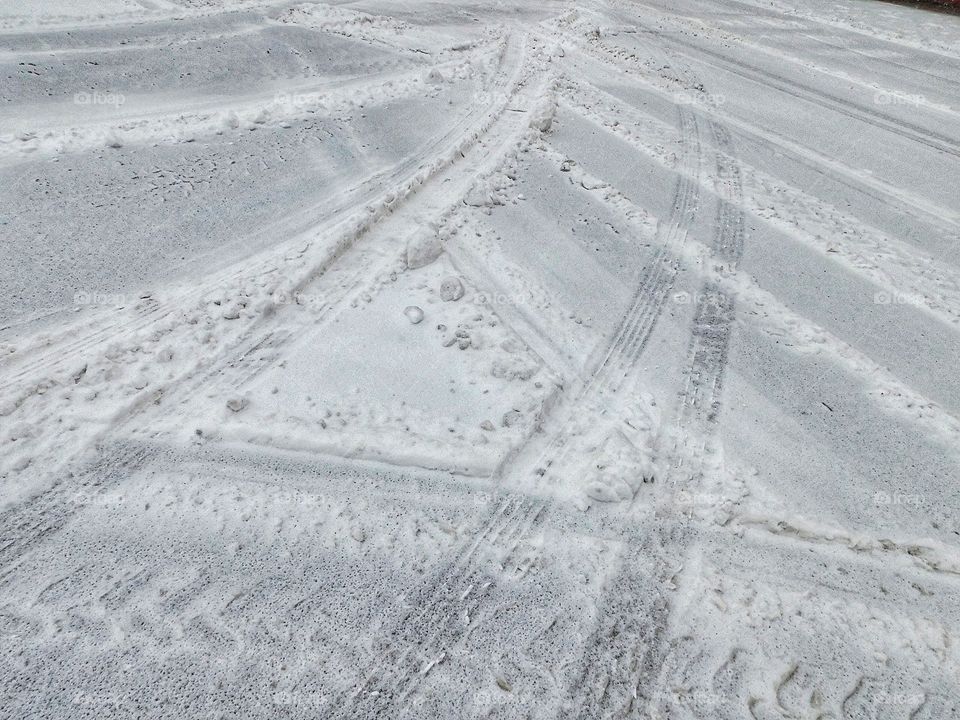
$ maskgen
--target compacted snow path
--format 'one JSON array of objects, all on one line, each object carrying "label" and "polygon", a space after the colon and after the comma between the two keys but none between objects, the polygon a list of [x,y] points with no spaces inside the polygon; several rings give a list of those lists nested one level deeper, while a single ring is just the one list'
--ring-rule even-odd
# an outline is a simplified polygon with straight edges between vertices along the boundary
[{"label": "compacted snow path", "polygon": [[28,0],[0,10],[0,288],[0,718],[930,718],[960,715],[960,17],[872,0],[628,0],[480,5],[379,0],[334,4],[272,0]]}]

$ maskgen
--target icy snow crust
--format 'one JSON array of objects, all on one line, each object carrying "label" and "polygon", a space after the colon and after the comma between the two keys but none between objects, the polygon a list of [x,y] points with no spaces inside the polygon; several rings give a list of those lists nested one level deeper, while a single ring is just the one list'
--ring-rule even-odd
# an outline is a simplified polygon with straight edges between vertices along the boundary
[{"label": "icy snow crust", "polygon": [[28,0],[0,9],[0,697],[0,718],[927,718],[960,718],[960,194],[960,18],[885,3],[735,0],[466,4],[376,0],[345,4],[251,0]]}]

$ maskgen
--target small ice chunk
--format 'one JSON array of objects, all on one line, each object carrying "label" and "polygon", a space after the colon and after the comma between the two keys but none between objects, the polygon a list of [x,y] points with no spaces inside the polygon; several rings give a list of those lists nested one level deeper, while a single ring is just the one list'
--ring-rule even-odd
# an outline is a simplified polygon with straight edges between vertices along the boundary
[{"label": "small ice chunk", "polygon": [[551,129],[556,109],[556,103],[549,97],[544,99],[531,111],[530,127],[542,133],[546,133]]},{"label": "small ice chunk", "polygon": [[502,420],[502,425],[505,427],[511,427],[519,423],[522,418],[522,414],[519,410],[513,409],[504,414]]},{"label": "small ice chunk", "polygon": [[628,500],[633,497],[633,492],[624,481],[617,479],[591,480],[586,489],[587,496],[594,500],[599,502],[614,503]]},{"label": "small ice chunk", "polygon": [[443,279],[440,285],[439,293],[442,300],[447,301],[456,301],[462,298],[465,291],[462,282],[456,277],[450,276]]},{"label": "small ice chunk", "polygon": [[442,245],[438,235],[432,227],[424,227],[409,238],[406,250],[406,260],[408,268],[415,269],[428,265],[438,258],[442,252]]},{"label": "small ice chunk", "polygon": [[233,303],[223,311],[222,317],[227,320],[234,320],[239,318],[241,313],[241,308],[239,304]]},{"label": "small ice chunk", "polygon": [[243,397],[233,397],[228,399],[226,403],[227,408],[233,412],[239,412],[246,408],[249,403],[248,399]]},{"label": "small ice chunk", "polygon": [[412,324],[419,324],[424,318],[424,312],[419,306],[407,306],[404,310],[404,314]]}]

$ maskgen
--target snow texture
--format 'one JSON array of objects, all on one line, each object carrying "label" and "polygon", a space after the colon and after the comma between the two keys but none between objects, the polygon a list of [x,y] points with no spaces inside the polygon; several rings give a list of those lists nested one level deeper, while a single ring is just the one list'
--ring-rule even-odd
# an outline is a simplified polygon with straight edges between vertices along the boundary
[{"label": "snow texture", "polygon": [[0,718],[252,718],[793,719],[944,720],[960,716],[960,16],[880,0],[658,0],[480,4],[386,0],[334,4],[297,0],[21,0],[0,11]]}]

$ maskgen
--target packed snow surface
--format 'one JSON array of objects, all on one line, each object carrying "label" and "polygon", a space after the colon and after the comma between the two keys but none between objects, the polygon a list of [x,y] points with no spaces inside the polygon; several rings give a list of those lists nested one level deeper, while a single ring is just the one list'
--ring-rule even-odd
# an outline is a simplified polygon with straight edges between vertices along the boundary
[{"label": "packed snow surface", "polygon": [[960,16],[872,0],[606,0],[474,4],[409,0],[21,0],[0,6],[0,720],[48,718],[365,718],[960,719]]}]

